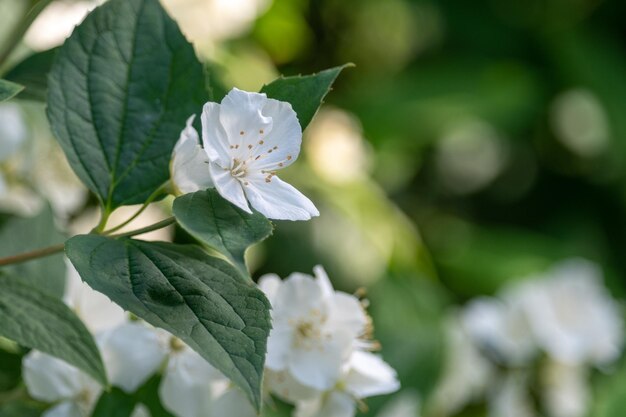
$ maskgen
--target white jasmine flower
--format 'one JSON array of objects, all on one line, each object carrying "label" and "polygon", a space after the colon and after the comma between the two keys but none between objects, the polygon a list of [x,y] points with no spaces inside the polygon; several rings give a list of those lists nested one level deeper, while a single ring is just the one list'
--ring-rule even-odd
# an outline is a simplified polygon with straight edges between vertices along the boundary
[{"label": "white jasmine flower", "polygon": [[159,389],[159,396],[164,407],[177,417],[220,417],[224,416],[255,417],[256,413],[242,391],[234,387],[227,378],[194,351],[175,338],[170,338],[172,351]]},{"label": "white jasmine flower", "polygon": [[531,336],[530,328],[525,314],[516,295],[512,292],[505,295],[500,299],[484,297],[473,300],[465,307],[461,318],[463,326],[472,340],[487,353],[491,354],[496,361],[512,365],[524,364],[531,360],[536,351],[536,346],[534,340]]},{"label": "white jasmine flower", "polygon": [[165,359],[168,352],[163,345],[155,329],[149,327],[139,322],[130,322],[121,325],[111,330],[102,333],[97,336],[97,343],[100,349],[110,383],[128,393],[133,393],[151,377],[159,368]]},{"label": "white jasmine flower", "polygon": [[478,350],[461,324],[458,317],[454,316],[448,321],[445,329],[447,342],[443,371],[433,396],[433,406],[436,410],[438,415],[453,415],[461,411],[464,406],[484,395],[494,375],[494,368]]},{"label": "white jasmine flower", "polygon": [[[185,189],[204,189],[210,179],[217,191],[227,200],[251,214],[250,206],[270,219],[297,220],[307,220],[320,214],[311,201],[297,190],[277,177],[276,171],[288,166],[296,160],[300,151],[302,132],[296,114],[289,103],[267,98],[265,94],[244,92],[235,88],[219,104],[210,102],[205,104],[202,114],[202,139],[205,152],[208,158],[207,169],[203,177],[198,166],[199,157],[194,156],[193,149],[184,155],[194,163],[173,163],[172,176],[175,186],[183,191],[176,180],[182,178]],[[182,134],[177,148],[188,148],[183,143],[194,137],[193,127],[189,124],[185,129],[188,133]]]},{"label": "white jasmine flower", "polygon": [[66,285],[64,299],[65,303],[79,316],[85,325],[92,333],[96,333],[114,328],[127,321],[127,316],[123,309],[113,302],[103,294],[94,290],[82,281],[78,273],[69,260],[65,259],[66,267]]},{"label": "white jasmine flower", "polygon": [[199,137],[197,132],[192,125],[195,115],[193,115],[187,121],[186,127],[182,132],[173,152],[171,164],[172,181],[176,188],[177,193],[189,193],[209,188],[213,186],[211,178],[207,173],[209,160],[199,142]]},{"label": "white jasmine flower", "polygon": [[528,391],[528,376],[524,373],[513,372],[508,374],[501,380],[494,384],[494,390],[489,399],[489,417],[536,417],[537,414],[532,405],[533,403]]},{"label": "white jasmine flower", "polygon": [[90,377],[77,368],[55,357],[36,351],[32,351],[23,358],[23,376],[28,392],[34,399],[56,404],[45,412],[41,417],[89,417],[102,390],[99,384]]},{"label": "white jasmine flower", "polygon": [[377,395],[388,394],[398,390],[400,386],[395,371],[379,357],[373,354],[356,350],[351,356],[348,364],[344,369],[344,374],[332,390],[322,393],[312,400],[301,401],[296,404],[295,417],[353,417],[356,413],[357,402],[364,398]]},{"label": "white jasmine flower", "polygon": [[623,342],[623,324],[618,307],[602,284],[601,271],[593,263],[580,259],[573,259],[561,263],[548,272],[546,278],[530,281],[525,283],[523,304],[534,336],[543,349],[556,360],[566,364],[575,365],[585,363],[600,365],[606,364],[614,360],[620,355]]},{"label": "white jasmine flower", "polygon": [[591,401],[591,391],[588,380],[589,376],[587,367],[583,366],[571,366],[558,363],[554,361],[549,361],[541,369],[542,388],[541,391],[543,401],[550,417],[582,417],[588,415],[588,411]]},{"label": "white jasmine flower", "polygon": [[364,333],[367,321],[366,315],[357,298],[348,294],[334,291],[323,268],[319,266],[314,269],[315,278],[305,274],[295,273],[279,284],[276,276],[262,277],[260,281],[260,288],[267,291],[272,307],[273,328],[268,339],[268,348],[266,367],[273,371],[288,370],[296,380],[305,385],[320,390],[326,390],[333,387],[341,374],[342,366],[348,358],[359,336]]}]

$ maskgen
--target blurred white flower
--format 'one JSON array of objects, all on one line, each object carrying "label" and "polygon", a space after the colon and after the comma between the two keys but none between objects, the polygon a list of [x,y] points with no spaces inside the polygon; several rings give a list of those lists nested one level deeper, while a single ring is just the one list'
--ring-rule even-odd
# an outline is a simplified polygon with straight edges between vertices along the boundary
[{"label": "blurred white flower", "polygon": [[343,110],[326,108],[319,113],[309,127],[307,135],[307,156],[314,170],[322,177],[330,182],[343,184],[365,177],[369,162],[369,156],[365,141],[362,136],[362,130],[358,120],[353,116]]},{"label": "blurred white flower", "polygon": [[418,393],[411,390],[404,390],[391,398],[381,409],[376,416],[379,417],[419,417],[420,415],[421,402]]},{"label": "blurred white flower", "polygon": [[256,413],[242,391],[234,387],[230,381],[198,354],[177,339],[170,337],[170,355],[159,390],[159,396],[164,407],[177,417],[220,417],[224,416],[255,417]]},{"label": "blurred white flower", "polygon": [[494,180],[504,167],[508,158],[508,151],[506,143],[494,128],[485,122],[478,120],[471,120],[456,126],[437,142],[436,162],[437,171],[443,183],[450,191],[460,194],[475,192],[484,187]]},{"label": "blurred white flower", "polygon": [[541,369],[542,388],[541,391],[543,401],[550,417],[582,417],[587,415],[588,409],[591,402],[591,393],[588,379],[589,377],[587,368],[583,366],[573,366],[565,365],[552,361],[548,361]]},{"label": "blurred white flower", "polygon": [[493,384],[494,389],[489,399],[489,417],[534,417],[538,415],[532,407],[532,401],[529,396],[528,387],[528,376],[523,373],[513,372],[505,376],[500,380]]},{"label": "blurred white flower", "polygon": [[196,45],[196,49],[204,56],[211,56],[217,42],[243,34],[249,28],[256,18],[266,10],[271,3],[271,0],[162,0],[163,5],[178,23],[182,31],[190,41]]},{"label": "blurred white flower", "polygon": [[36,400],[55,404],[42,415],[42,417],[89,417],[102,390],[99,384],[90,377],[78,369],[55,357],[36,351],[32,351],[23,358],[23,376],[28,393]]},{"label": "blurred white flower", "polygon": [[66,258],[66,284],[64,300],[67,305],[72,308],[88,329],[94,334],[117,327],[127,321],[127,316],[123,309],[113,302],[105,295],[92,289],[85,283],[81,279],[78,273],[71,263]]},{"label": "blurred white flower", "polygon": [[[18,106],[12,103],[2,103],[0,106],[0,163],[4,162],[10,157],[16,153],[19,148],[23,145],[27,135],[27,128],[21,112]],[[8,190],[8,185],[1,170],[0,171],[0,195],[4,198]]]},{"label": "blurred white flower", "polygon": [[470,302],[464,309],[461,317],[463,326],[474,343],[498,362],[513,365],[525,364],[531,360],[536,351],[535,341],[532,339],[529,324],[517,298],[514,293],[508,292],[499,298],[480,297]]},{"label": "blurred white flower", "polygon": [[207,156],[199,142],[199,137],[197,132],[192,125],[196,115],[192,115],[187,121],[186,127],[181,133],[181,135],[173,151],[171,165],[171,171],[172,181],[176,189],[176,193],[189,193],[213,187],[211,177],[207,174],[207,170],[209,161]]},{"label": "blurred white flower", "polygon": [[109,382],[113,385],[128,393],[133,393],[151,377],[160,367],[166,358],[167,350],[163,345],[156,330],[138,322],[128,322],[108,331],[98,334],[96,338],[106,369]]},{"label": "blurred white flower", "polygon": [[[203,189],[210,179],[217,190],[224,198],[245,211],[252,213],[248,204],[270,219],[297,220],[307,220],[320,214],[311,201],[292,186],[276,177],[276,171],[290,165],[299,156],[302,132],[296,114],[289,103],[266,98],[265,94],[244,92],[235,88],[219,104],[211,102],[205,104],[202,114],[202,141],[209,161],[204,178],[199,172],[198,164],[172,164],[175,187],[181,190],[181,184],[175,183],[176,179],[184,179],[186,189]],[[198,135],[189,124],[176,147],[180,149],[189,138]]]},{"label": "blurred white flower", "polygon": [[70,36],[75,26],[82,22],[86,15],[97,6],[106,0],[57,0],[48,5],[40,15],[35,20],[26,33],[24,38],[25,42],[30,48],[40,51],[50,49],[63,43],[66,38]]},{"label": "blurred white flower", "polygon": [[438,382],[437,387],[432,395],[432,404],[438,415],[446,416],[456,414],[466,405],[476,400],[484,395],[494,375],[494,367],[480,353],[460,323],[460,318],[455,315],[448,320],[445,327],[447,344],[442,374]]},{"label": "blurred white flower", "polygon": [[353,417],[356,413],[357,402],[364,398],[377,395],[389,394],[398,390],[400,386],[395,370],[377,356],[371,353],[355,350],[352,354],[342,376],[334,388],[327,392],[322,392],[315,399],[296,402],[295,417]]},{"label": "blurred white flower", "polygon": [[556,97],[551,107],[551,124],[558,140],[570,150],[583,157],[593,157],[605,152],[610,144],[610,128],[608,119],[602,104],[592,92],[583,88],[566,91]]},{"label": "blurred white flower", "polygon": [[131,415],[131,417],[151,417],[151,414],[149,410],[145,405],[140,403],[136,406]]},{"label": "blurred white flower", "polygon": [[365,313],[357,298],[348,294],[334,291],[328,278],[322,267],[318,266],[314,269],[315,277],[295,272],[282,282],[274,275],[261,277],[259,287],[267,293],[272,307],[271,313],[273,325],[268,342],[268,349],[266,367],[273,371],[288,370],[296,380],[305,385],[320,390],[328,390],[335,385],[341,374],[343,365],[349,357],[358,337],[365,331],[367,320]]},{"label": "blurred white flower", "polygon": [[565,364],[575,365],[579,364],[604,365],[614,361],[621,353],[623,342],[623,322],[618,307],[603,285],[601,272],[598,267],[590,262],[580,259],[572,259],[560,263],[547,272],[546,276],[525,282],[521,289],[522,302],[534,337],[543,349],[556,360]]}]

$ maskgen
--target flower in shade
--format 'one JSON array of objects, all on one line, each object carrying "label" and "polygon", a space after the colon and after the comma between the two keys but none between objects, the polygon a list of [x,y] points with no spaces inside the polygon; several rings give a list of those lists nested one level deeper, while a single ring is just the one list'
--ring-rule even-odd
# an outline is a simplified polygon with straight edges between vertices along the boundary
[{"label": "flower in shade", "polygon": [[295,417],[353,417],[356,413],[357,406],[362,399],[371,396],[387,394],[397,391],[400,387],[395,370],[386,363],[379,357],[371,353],[355,350],[352,354],[344,370],[343,374],[333,389],[326,392],[321,393],[312,399],[296,402],[296,408]]},{"label": "flower in shade", "polygon": [[318,390],[327,390],[333,387],[341,374],[343,365],[349,357],[359,338],[366,330],[367,318],[359,300],[354,296],[341,292],[335,292],[323,268],[318,266],[314,269],[315,277],[295,272],[282,282],[276,275],[267,275],[261,278],[259,283],[260,287],[267,295],[272,307],[273,328],[269,336],[266,366],[269,370],[277,372],[287,369],[299,383]]},{"label": "flower in shade", "polygon": [[211,182],[221,196],[243,210],[252,213],[250,206],[270,219],[297,220],[307,220],[320,214],[311,201],[296,189],[276,176],[275,172],[292,164],[299,155],[302,133],[296,114],[289,103],[267,98],[265,94],[246,92],[233,88],[220,104],[211,102],[205,104],[202,113],[202,143],[206,158],[199,153],[198,135],[189,122],[181,135],[175,151],[171,169],[174,186],[182,193],[208,188]]},{"label": "flower in shade", "polygon": [[99,384],[90,377],[77,368],[61,360],[47,354],[37,351],[32,351],[23,358],[23,376],[28,393],[36,400],[55,404],[44,413],[41,417],[85,417],[90,415],[102,390]]}]

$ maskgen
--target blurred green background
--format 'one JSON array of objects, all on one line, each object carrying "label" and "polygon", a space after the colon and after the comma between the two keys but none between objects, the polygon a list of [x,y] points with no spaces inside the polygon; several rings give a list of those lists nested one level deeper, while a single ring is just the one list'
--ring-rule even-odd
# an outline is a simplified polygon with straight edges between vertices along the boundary
[{"label": "blurred green background", "polygon": [[[325,106],[305,134],[302,163],[293,165],[285,176],[314,200],[322,215],[308,223],[278,223],[274,236],[250,254],[255,276],[272,271],[284,277],[294,271],[310,272],[315,264],[324,264],[337,288],[351,292],[365,286],[384,358],[398,370],[405,393],[418,396],[424,405],[437,384],[445,351],[442,323],[451,309],[480,294],[492,294],[506,282],[543,269],[560,259],[578,255],[597,262],[605,270],[608,287],[617,298],[625,295],[626,258],[622,254],[626,241],[626,3],[615,0],[439,0],[277,0],[265,2],[242,23],[233,18],[239,30],[224,34],[211,33],[211,23],[226,17],[196,16],[183,10],[202,0],[164,0],[202,56],[214,64],[227,84],[254,91],[280,74],[306,74],[349,62],[356,64],[341,75]],[[614,410],[623,393],[621,372],[597,377],[597,401]],[[375,416],[392,397],[369,398],[367,415]],[[31,119],[43,123],[38,105],[23,104]],[[12,59],[16,62],[37,48],[23,44]],[[458,415],[475,416],[486,415],[480,404]],[[0,3],[16,14],[21,0]],[[245,14],[240,2],[234,2],[234,17]]]}]

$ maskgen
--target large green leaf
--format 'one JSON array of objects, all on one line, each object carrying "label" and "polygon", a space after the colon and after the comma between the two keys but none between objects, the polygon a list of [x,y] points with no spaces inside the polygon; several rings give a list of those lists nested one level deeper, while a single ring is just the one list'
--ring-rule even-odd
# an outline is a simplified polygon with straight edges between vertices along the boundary
[{"label": "large green leaf", "polygon": [[21,345],[39,350],[59,358],[81,369],[103,385],[107,384],[106,375],[98,349],[91,335],[79,318],[59,299],[52,297],[33,287],[22,283],[19,278],[3,275],[0,279],[0,336],[13,340]]},{"label": "large green leaf", "polygon": [[189,233],[197,239],[222,253],[232,261],[244,274],[248,274],[245,264],[244,257],[245,251],[249,246],[262,240],[271,235],[273,229],[272,225],[264,216],[257,212],[250,214],[233,205],[221,197],[217,191],[213,189],[186,194],[177,198],[173,205],[173,212],[179,224]]},{"label": "large green leaf", "polygon": [[16,95],[25,88],[18,84],[2,79],[0,79],[0,102],[2,102],[10,99]]},{"label": "large green leaf", "polygon": [[148,242],[130,239],[117,240],[97,235],[79,235],[66,242],[66,253],[82,277],[92,288],[105,294],[119,305],[155,326],[163,328],[180,338],[244,390],[256,407],[261,407],[261,384],[267,339],[271,325],[269,317],[269,303],[261,291],[252,284],[244,282],[236,269],[224,260],[210,256],[198,246]]},{"label": "large green leaf", "polygon": [[332,85],[342,70],[352,64],[349,64],[322,71],[318,73],[306,76],[282,77],[262,87],[261,92],[266,93],[268,97],[283,101],[289,102],[298,116],[299,121],[303,130],[306,128],[323,102],[324,98],[330,90]]},{"label": "large green leaf", "polygon": [[169,178],[168,168],[172,149],[188,117],[200,110],[207,97],[203,68],[195,56],[193,48],[185,39],[174,22],[165,12],[157,0],[110,0],[90,14],[60,49],[51,71],[49,81],[48,116],[53,132],[58,139],[73,169],[109,210],[125,204],[141,203]]},{"label": "large green leaf", "polygon": [[[56,230],[52,210],[47,206],[37,215],[29,218],[15,217],[6,217],[0,228],[0,257],[6,257],[60,243],[66,239]],[[61,298],[64,292],[66,268],[62,255],[58,254],[18,264],[1,267],[0,270],[20,278],[23,282],[33,286],[46,293]]]},{"label": "large green leaf", "polygon": [[25,87],[24,91],[20,93],[19,98],[44,102],[46,98],[48,82],[48,74],[51,68],[53,60],[59,48],[54,48],[49,50],[33,54],[15,66],[6,74],[5,78],[10,81],[17,83]]}]

